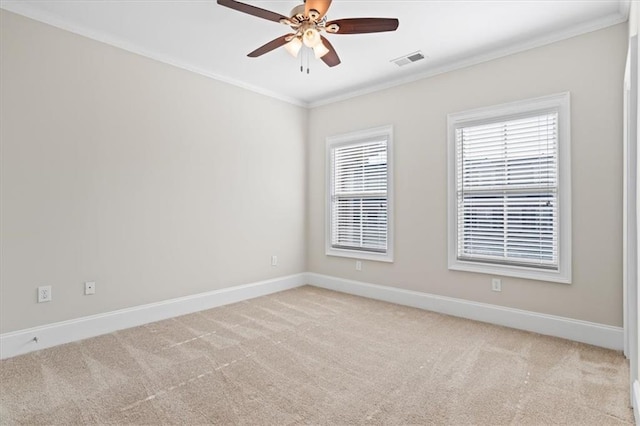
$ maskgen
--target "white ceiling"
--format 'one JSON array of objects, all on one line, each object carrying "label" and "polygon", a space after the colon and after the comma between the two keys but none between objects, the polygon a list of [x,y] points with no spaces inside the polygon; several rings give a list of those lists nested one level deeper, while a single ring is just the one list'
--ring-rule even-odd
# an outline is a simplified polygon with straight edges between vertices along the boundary
[{"label": "white ceiling", "polygon": [[[626,21],[629,9],[629,0],[459,0],[438,1],[334,0],[327,14],[329,20],[357,17],[378,17],[399,18],[400,24],[396,32],[353,35],[327,34],[342,61],[340,65],[330,68],[310,55],[310,74],[300,73],[300,59],[292,58],[282,47],[259,58],[248,58],[246,54],[265,43],[290,31],[286,26],[249,15],[218,5],[215,0],[54,0],[0,0],[2,8],[168,63],[301,105],[314,106],[524,50]],[[302,2],[283,0],[279,1],[244,1],[250,4],[288,16],[291,9]],[[400,67],[389,61],[419,50],[425,54],[425,60]]]}]

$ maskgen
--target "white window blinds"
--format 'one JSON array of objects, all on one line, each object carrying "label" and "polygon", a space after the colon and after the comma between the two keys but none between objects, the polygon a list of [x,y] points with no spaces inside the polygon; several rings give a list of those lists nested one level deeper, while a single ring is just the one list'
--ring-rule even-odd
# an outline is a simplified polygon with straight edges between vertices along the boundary
[{"label": "white window blinds", "polygon": [[330,234],[332,248],[354,250],[381,253],[386,253],[388,236],[388,185],[387,140],[376,140],[332,146],[330,154],[331,168],[331,229]]},{"label": "white window blinds", "polygon": [[558,114],[556,110],[512,119],[455,128],[456,148],[457,249],[457,256],[459,260],[512,265],[557,270],[559,265],[558,192]]}]

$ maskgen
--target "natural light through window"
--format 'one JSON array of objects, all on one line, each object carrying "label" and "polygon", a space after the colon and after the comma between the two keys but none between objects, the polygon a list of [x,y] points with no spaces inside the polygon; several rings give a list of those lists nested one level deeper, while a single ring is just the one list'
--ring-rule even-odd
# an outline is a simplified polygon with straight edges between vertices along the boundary
[{"label": "natural light through window", "polygon": [[327,215],[328,219],[327,254],[332,255],[387,261],[392,261],[391,219],[392,202],[390,181],[392,132],[391,126],[372,130],[331,137],[327,141],[328,186]]},{"label": "natural light through window", "polygon": [[449,260],[450,268],[565,282],[569,282],[568,238],[569,219],[563,221],[560,213],[570,209],[568,194],[568,94],[481,110],[450,115],[450,173],[450,221]]}]

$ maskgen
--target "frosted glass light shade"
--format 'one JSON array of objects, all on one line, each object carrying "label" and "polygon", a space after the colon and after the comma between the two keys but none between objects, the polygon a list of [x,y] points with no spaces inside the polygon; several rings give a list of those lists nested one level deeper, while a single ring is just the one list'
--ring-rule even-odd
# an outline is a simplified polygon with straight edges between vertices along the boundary
[{"label": "frosted glass light shade", "polygon": [[300,50],[302,46],[302,43],[299,38],[295,37],[283,47],[294,57],[297,57]]},{"label": "frosted glass light shade", "polygon": [[306,46],[312,48],[318,44],[321,43],[321,40],[319,32],[315,29],[314,28],[310,28],[305,31],[303,37],[303,41]]},{"label": "frosted glass light shade", "polygon": [[313,47],[314,53],[316,59],[320,59],[321,58],[328,53],[329,53],[329,49],[321,42],[320,42]]}]

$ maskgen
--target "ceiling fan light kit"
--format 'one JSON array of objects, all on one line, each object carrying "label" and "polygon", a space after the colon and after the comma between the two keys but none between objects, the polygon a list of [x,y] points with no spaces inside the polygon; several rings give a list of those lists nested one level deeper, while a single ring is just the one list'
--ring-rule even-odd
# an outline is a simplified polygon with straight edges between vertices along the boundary
[{"label": "ceiling fan light kit", "polygon": [[248,54],[249,57],[257,57],[283,46],[292,56],[297,57],[303,45],[313,50],[315,58],[323,60],[330,68],[342,63],[331,43],[320,33],[325,32],[329,34],[358,34],[394,31],[398,28],[399,22],[396,18],[353,18],[343,19],[327,22],[326,14],[331,4],[331,0],[306,0],[304,4],[294,7],[290,13],[290,18],[277,13],[233,0],[217,0],[217,3],[235,10],[289,26],[295,33],[276,38]]},{"label": "ceiling fan light kit", "polygon": [[310,48],[314,48],[317,44],[321,42],[320,37],[319,31],[314,28],[310,27],[306,29],[305,29],[303,33],[303,41],[306,46]]},{"label": "ceiling fan light kit", "polygon": [[297,57],[299,52],[302,47],[303,43],[298,37],[294,37],[284,46],[287,51],[295,58]]},{"label": "ceiling fan light kit", "polygon": [[314,54],[316,58],[316,59],[320,59],[329,53],[329,49],[320,42],[320,43],[313,47]]}]

